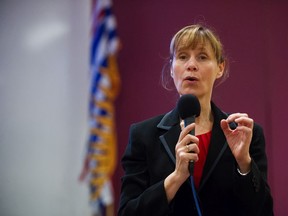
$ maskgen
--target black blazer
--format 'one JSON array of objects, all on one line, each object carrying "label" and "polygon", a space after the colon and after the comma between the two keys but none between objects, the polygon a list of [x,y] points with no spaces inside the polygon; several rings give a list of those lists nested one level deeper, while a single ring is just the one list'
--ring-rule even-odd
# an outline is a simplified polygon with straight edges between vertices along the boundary
[{"label": "black blazer", "polygon": [[[122,165],[125,172],[122,181],[120,204],[118,212],[118,216],[167,216],[165,215],[190,216],[197,215],[192,194],[191,186],[189,179],[181,186],[173,200],[168,204],[164,187],[164,179],[175,170],[175,147],[181,130],[179,116],[177,109],[175,109],[165,115],[161,115],[130,126],[130,133],[129,142],[122,158]],[[252,142],[250,146],[250,152],[252,159],[252,168],[249,174],[245,176],[241,176],[237,171],[237,167],[235,159],[231,152],[221,128],[220,123],[221,119],[227,118],[227,114],[223,112],[212,103],[212,108],[214,119],[211,141],[198,192],[201,207],[203,216],[268,216],[273,215],[273,203],[269,187],[266,181],[267,175],[267,161],[265,151],[265,141],[261,127],[255,123],[254,127]]]}]

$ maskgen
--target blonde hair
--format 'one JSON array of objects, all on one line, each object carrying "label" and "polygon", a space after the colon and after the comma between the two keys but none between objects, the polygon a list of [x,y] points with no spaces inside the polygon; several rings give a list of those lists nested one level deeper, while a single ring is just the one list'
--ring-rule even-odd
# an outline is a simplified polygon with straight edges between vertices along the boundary
[{"label": "blonde hair", "polygon": [[[195,49],[197,45],[204,45],[209,42],[213,50],[216,60],[218,64],[225,63],[225,69],[222,77],[218,84],[222,83],[228,76],[228,64],[227,60],[224,55],[223,46],[218,36],[210,29],[199,24],[190,25],[183,28],[178,31],[173,37],[170,43],[170,63],[172,63],[174,55],[179,50],[188,48]],[[168,76],[162,73],[162,83],[165,89],[171,90],[168,86]],[[169,71],[169,78],[171,81],[170,73]]]}]

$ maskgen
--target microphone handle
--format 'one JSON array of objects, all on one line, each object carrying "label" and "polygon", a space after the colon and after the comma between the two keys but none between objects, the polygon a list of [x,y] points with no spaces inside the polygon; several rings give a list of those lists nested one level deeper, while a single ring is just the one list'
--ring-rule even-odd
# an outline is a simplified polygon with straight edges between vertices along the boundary
[{"label": "microphone handle", "polygon": [[[195,122],[195,116],[190,116],[192,117],[185,118],[184,121],[184,127],[185,127],[190,124]],[[190,175],[193,175],[194,169],[194,162],[192,159],[190,162],[189,160],[188,168]],[[190,134],[194,136],[195,136],[195,129],[194,129],[190,131]]]}]

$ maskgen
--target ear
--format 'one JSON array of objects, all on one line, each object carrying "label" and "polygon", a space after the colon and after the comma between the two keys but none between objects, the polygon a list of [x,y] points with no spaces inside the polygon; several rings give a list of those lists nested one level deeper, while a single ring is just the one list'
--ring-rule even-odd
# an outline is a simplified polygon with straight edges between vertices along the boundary
[{"label": "ear", "polygon": [[170,70],[170,75],[173,79],[174,74],[171,68]]},{"label": "ear", "polygon": [[225,66],[225,62],[221,62],[223,63],[218,64],[218,69],[219,69],[216,76],[217,79],[222,77],[224,72]]}]

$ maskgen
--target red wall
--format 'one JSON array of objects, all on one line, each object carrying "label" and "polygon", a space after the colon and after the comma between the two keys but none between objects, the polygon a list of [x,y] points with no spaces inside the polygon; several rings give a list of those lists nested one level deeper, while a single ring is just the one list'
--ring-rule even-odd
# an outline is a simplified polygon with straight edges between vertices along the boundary
[{"label": "red wall", "polygon": [[[130,124],[161,113],[169,111],[175,104],[177,96],[174,92],[168,92],[161,87],[160,80],[161,71],[166,59],[169,55],[169,47],[170,39],[177,30],[185,25],[200,21],[205,23],[214,28],[221,38],[230,61],[230,76],[227,81],[214,90],[214,100],[225,112],[247,112],[254,120],[262,125],[266,135],[269,170],[269,181],[274,199],[275,215],[280,216],[288,215],[288,190],[284,183],[288,181],[288,163],[285,158],[288,147],[286,135],[288,101],[288,30],[287,26],[288,18],[288,2],[279,0],[237,1],[219,0],[221,1],[205,0],[200,1],[184,0],[114,0],[114,12],[117,18],[119,35],[123,46],[119,56],[119,66],[122,82],[121,92],[116,102],[119,151],[119,161],[128,142],[128,133]],[[119,162],[114,178],[116,204],[118,208],[122,170]]]}]

